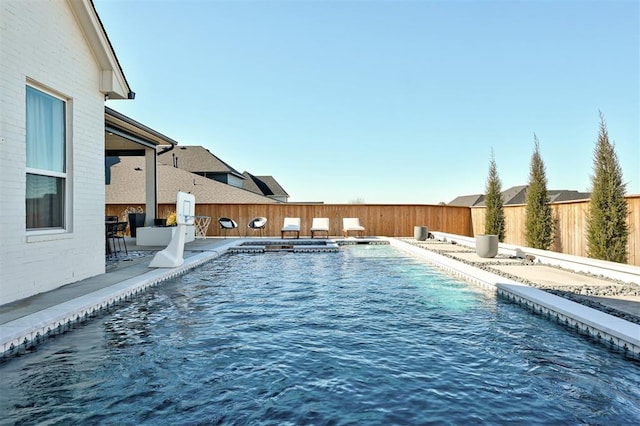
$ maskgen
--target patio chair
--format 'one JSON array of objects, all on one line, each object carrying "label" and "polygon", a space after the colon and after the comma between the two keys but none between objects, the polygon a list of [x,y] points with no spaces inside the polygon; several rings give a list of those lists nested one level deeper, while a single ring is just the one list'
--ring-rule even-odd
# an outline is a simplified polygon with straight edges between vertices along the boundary
[{"label": "patio chair", "polygon": [[343,218],[343,233],[345,239],[350,231],[355,231],[358,236],[362,237],[364,233],[365,228],[362,226],[360,224],[359,218]]},{"label": "patio chair", "polygon": [[[108,252],[109,256],[114,255],[116,258],[124,245],[125,253],[128,256],[128,248],[127,250],[125,235],[126,237],[127,222],[106,222],[106,236],[108,240],[111,240],[111,245],[114,250],[110,250],[108,245]],[[122,246],[121,245],[120,241],[122,241]]]},{"label": "patio chair", "polygon": [[263,234],[263,231],[267,223],[267,218],[265,217],[257,217],[253,219],[248,223],[248,228],[249,228],[255,231],[259,230],[260,231],[260,235],[262,238]]},{"label": "patio chair", "polygon": [[229,218],[223,217],[222,217],[218,219],[219,226],[220,224],[220,229],[225,231],[225,238],[226,238],[228,231],[232,229],[236,229],[240,238],[240,234],[239,229],[237,223],[233,220]]},{"label": "patio chair", "polygon": [[296,238],[299,238],[300,230],[300,218],[295,218],[285,217],[284,220],[283,226],[281,230],[281,237],[284,238],[284,234],[287,232],[295,232],[296,234]]},{"label": "patio chair", "polygon": [[310,230],[311,232],[311,238],[314,238],[315,233],[318,232],[326,232],[328,239],[329,229],[329,218],[313,218],[312,221],[312,225]]}]

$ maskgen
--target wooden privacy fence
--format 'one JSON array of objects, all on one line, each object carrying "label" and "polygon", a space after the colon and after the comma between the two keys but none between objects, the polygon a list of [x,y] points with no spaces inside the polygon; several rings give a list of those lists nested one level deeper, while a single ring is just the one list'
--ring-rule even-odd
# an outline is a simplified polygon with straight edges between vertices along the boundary
[{"label": "wooden privacy fence", "polygon": [[[228,217],[238,222],[241,236],[255,236],[260,235],[246,226],[254,217],[263,216],[269,219],[263,235],[273,237],[279,237],[284,217],[301,217],[301,236],[309,236],[312,217],[326,217],[330,219],[330,236],[342,235],[342,218],[358,217],[365,228],[365,235],[396,237],[413,237],[415,226],[426,226],[431,230],[466,236],[472,236],[484,233],[485,208],[481,207],[472,208],[440,205],[390,205],[356,204],[312,204],[275,203],[271,204],[196,204],[196,215],[210,216],[212,220],[207,232],[207,236],[223,236],[217,222],[218,217]],[[551,205],[555,224],[556,235],[551,251],[587,257],[586,227],[589,200],[580,201],[556,203]],[[626,197],[629,207],[629,240],[627,250],[629,264],[640,266],[640,195]],[[524,233],[526,213],[524,205],[505,206],[506,228],[505,243],[526,246]],[[105,215],[117,215],[126,220],[123,214],[128,208],[145,206],[141,205],[106,205]],[[165,218],[176,209],[174,204],[160,204],[158,208],[158,218]],[[235,231],[227,234],[237,235]]]},{"label": "wooden privacy fence", "polygon": [[[589,200],[555,203],[551,204],[555,228],[555,238],[551,250],[562,253],[586,257],[588,252],[587,241],[587,225],[589,206]],[[629,226],[629,239],[627,247],[628,259],[628,264],[640,266],[640,221],[640,195],[625,197],[629,207],[629,214],[627,222]],[[522,246],[526,246],[525,232],[526,214],[526,205],[504,206],[506,226],[505,243]],[[473,207],[471,211],[473,235],[484,234],[485,207]]]},{"label": "wooden privacy fence", "polygon": [[[248,222],[255,217],[263,216],[268,219],[264,232],[264,236],[281,237],[280,231],[285,217],[301,217],[301,236],[309,236],[313,217],[325,217],[330,219],[329,236],[342,236],[342,218],[357,217],[365,228],[365,235],[376,236],[405,237],[414,236],[414,226],[426,226],[431,230],[468,236],[472,236],[470,209],[466,207],[459,207],[439,205],[380,205],[358,204],[314,204],[272,203],[270,204],[196,204],[196,216],[210,216],[212,220],[207,232],[207,236],[225,236],[225,231],[221,232],[217,219],[221,217],[227,217],[237,221],[241,236],[259,236],[257,232],[248,228]],[[145,207],[142,205],[106,205],[106,215],[116,215],[121,216],[128,207]],[[158,218],[165,218],[175,210],[175,204],[160,204],[158,208]],[[227,233],[237,236],[237,231]]]}]

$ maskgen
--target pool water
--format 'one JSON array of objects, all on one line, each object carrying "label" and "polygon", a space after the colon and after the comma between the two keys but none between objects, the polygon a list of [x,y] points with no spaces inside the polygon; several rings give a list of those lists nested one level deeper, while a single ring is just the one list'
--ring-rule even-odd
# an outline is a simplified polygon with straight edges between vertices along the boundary
[{"label": "pool water", "polygon": [[52,338],[29,354],[1,364],[2,390],[0,396],[1,424],[326,424],[349,425],[378,424],[634,424],[640,417],[640,365],[538,316],[439,271],[389,246],[348,246],[335,253],[293,253],[237,254],[224,256],[150,290],[136,300],[65,335]]}]

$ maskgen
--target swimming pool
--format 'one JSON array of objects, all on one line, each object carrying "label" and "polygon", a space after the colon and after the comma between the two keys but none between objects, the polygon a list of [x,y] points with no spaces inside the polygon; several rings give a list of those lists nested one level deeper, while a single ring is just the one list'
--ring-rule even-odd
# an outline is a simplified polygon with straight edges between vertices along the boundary
[{"label": "swimming pool", "polygon": [[144,424],[420,424],[429,423],[476,424],[629,424],[640,418],[640,366],[546,320],[479,289],[456,280],[388,246],[351,246],[334,253],[301,253],[229,254],[154,288],[118,310],[79,327],[71,333],[50,339],[31,353],[0,365],[3,388],[0,407],[5,415],[0,422]]}]

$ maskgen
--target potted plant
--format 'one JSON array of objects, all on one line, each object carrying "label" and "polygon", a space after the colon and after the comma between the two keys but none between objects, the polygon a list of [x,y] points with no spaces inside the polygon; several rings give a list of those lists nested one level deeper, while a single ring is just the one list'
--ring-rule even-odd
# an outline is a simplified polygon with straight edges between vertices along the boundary
[{"label": "potted plant", "polygon": [[503,200],[501,190],[501,182],[498,173],[494,155],[492,150],[486,190],[485,203],[486,208],[485,213],[485,234],[476,236],[476,252],[479,257],[486,258],[492,258],[497,255],[499,243],[504,240],[505,230],[505,219],[503,205]]},{"label": "potted plant", "polygon": [[177,216],[176,212],[173,212],[169,214],[166,220],[166,226],[177,226]]},{"label": "potted plant", "polygon": [[138,227],[145,227],[146,215],[143,210],[139,207],[135,208],[127,208],[128,217],[129,223],[130,235],[135,238],[137,235],[137,231],[136,233]]}]

